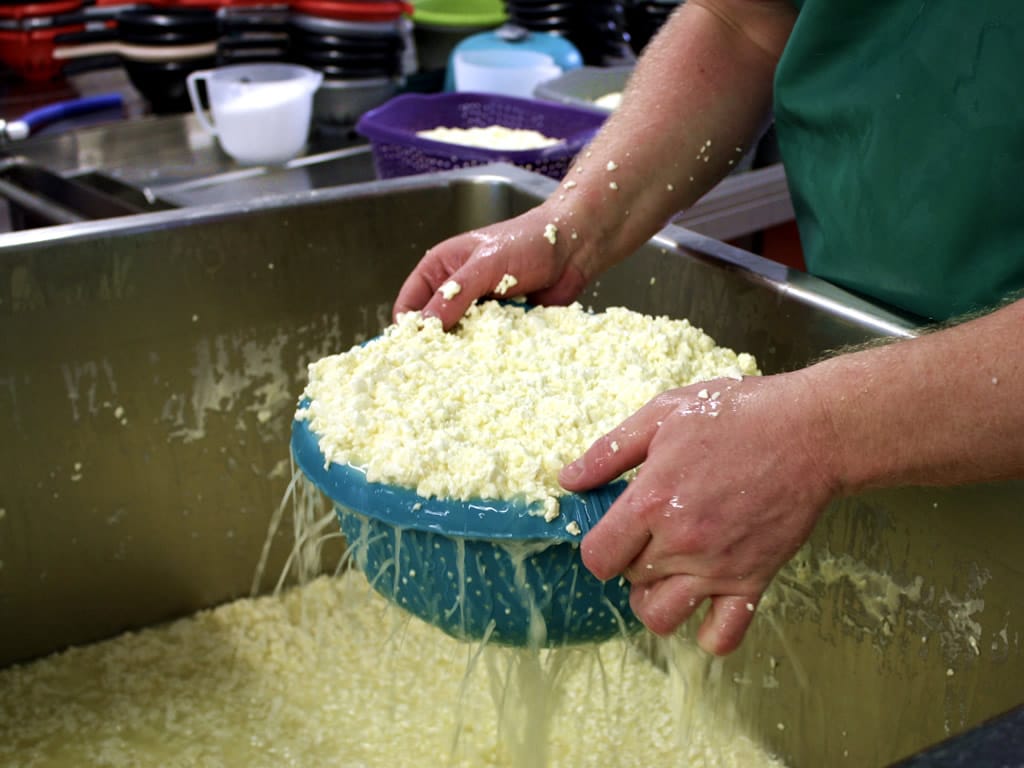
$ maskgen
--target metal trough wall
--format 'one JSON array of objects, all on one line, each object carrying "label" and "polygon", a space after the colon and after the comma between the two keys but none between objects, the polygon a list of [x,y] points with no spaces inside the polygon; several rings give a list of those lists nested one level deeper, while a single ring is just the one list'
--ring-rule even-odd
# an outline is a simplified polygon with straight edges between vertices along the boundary
[{"label": "metal trough wall", "polygon": [[[553,182],[507,166],[492,167],[279,197],[251,207],[224,205],[50,228],[0,238],[0,510],[0,666],[182,615],[248,593],[271,516],[291,479],[287,431],[308,363],[380,331],[400,282],[425,249],[449,234],[512,215],[542,200]],[[781,576],[741,651],[712,669],[722,688],[710,705],[735,705],[757,734],[796,766],[883,765],[1010,708],[1024,699],[1021,539],[1021,484],[952,490],[906,489],[845,500],[829,511],[808,546]],[[668,228],[582,297],[596,308],[620,303],[638,310],[688,317],[724,344],[755,353],[767,373],[794,368],[838,346],[909,332],[909,324],[822,283],[680,229]],[[291,546],[287,529],[276,540],[264,589],[270,586]]]}]

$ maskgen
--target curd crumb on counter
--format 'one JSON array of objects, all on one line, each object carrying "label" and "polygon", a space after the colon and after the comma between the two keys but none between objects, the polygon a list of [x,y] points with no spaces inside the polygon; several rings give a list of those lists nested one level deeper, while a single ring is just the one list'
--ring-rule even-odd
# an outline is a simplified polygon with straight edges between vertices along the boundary
[{"label": "curd crumb on counter", "polygon": [[558,484],[558,471],[652,398],[669,389],[724,376],[758,374],[755,358],[716,345],[712,338],[683,319],[647,316],[618,306],[592,313],[577,303],[567,307],[527,307],[509,302],[486,301],[473,304],[453,331],[445,332],[438,318],[423,318],[420,312],[405,312],[374,341],[311,363],[304,398],[309,403],[295,417],[307,419],[327,463],[351,464],[365,470],[367,480],[412,488],[421,496],[454,499],[523,499],[534,513],[554,521],[559,515],[559,499],[567,492]]}]

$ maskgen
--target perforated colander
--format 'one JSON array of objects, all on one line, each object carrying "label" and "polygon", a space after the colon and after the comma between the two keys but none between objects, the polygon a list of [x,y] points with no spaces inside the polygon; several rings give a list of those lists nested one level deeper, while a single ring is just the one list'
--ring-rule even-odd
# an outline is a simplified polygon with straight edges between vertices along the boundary
[{"label": "perforated colander", "polygon": [[582,564],[579,547],[581,537],[565,530],[567,522],[576,520],[585,534],[626,486],[620,481],[584,494],[569,494],[561,498],[561,516],[556,524],[547,522],[524,502],[484,499],[469,501],[420,497],[411,489],[367,481],[364,472],[355,467],[327,462],[307,421],[299,418],[293,422],[291,449],[300,469],[334,503],[342,529],[354,553],[355,561],[375,589],[390,601],[460,640],[487,640],[506,645],[556,646],[600,641],[637,630],[641,625],[628,606],[629,585],[622,578],[601,583]]},{"label": "perforated colander", "polygon": [[[558,179],[564,176],[576,154],[591,140],[606,117],[596,112],[550,102],[491,94],[461,92],[434,94],[403,94],[364,114],[356,125],[356,130],[370,140],[378,177],[388,178],[439,171],[503,161]],[[563,141],[555,145],[539,149],[509,150],[457,145],[417,136],[418,132],[439,127],[458,128],[481,128],[494,125],[515,129],[529,129]]]}]

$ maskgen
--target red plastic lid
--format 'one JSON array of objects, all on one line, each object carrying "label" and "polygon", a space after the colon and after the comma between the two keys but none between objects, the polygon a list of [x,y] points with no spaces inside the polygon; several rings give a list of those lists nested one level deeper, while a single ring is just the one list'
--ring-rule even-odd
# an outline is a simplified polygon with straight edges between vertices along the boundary
[{"label": "red plastic lid", "polygon": [[226,4],[220,0],[151,0],[147,4],[155,7],[164,8],[186,8],[198,10],[217,10]]},{"label": "red plastic lid", "polygon": [[413,11],[412,5],[405,2],[337,2],[333,0],[292,0],[291,6],[295,11],[309,15],[351,21],[379,22],[397,20],[403,15],[411,15]]},{"label": "red plastic lid", "polygon": [[84,0],[56,0],[52,2],[33,2],[14,4],[0,4],[0,18],[13,19],[21,19],[30,17],[47,16],[75,11],[82,7]]},{"label": "red plastic lid", "polygon": [[42,28],[26,31],[22,30],[16,31],[0,30],[0,63],[4,64],[23,78],[30,81],[46,81],[58,77],[65,62],[53,59],[54,38],[61,34],[84,30],[84,25],[74,25]]},{"label": "red plastic lid", "polygon": [[30,30],[12,30],[0,29],[0,40],[6,41],[12,46],[17,45],[23,50],[33,47],[53,42],[58,35],[83,31],[85,27],[81,24],[71,25],[35,28]]}]

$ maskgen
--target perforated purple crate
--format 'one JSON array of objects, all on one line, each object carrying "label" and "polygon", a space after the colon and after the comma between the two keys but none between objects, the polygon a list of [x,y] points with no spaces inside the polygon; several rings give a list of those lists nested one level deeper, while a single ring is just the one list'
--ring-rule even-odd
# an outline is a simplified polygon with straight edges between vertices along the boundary
[{"label": "perforated purple crate", "polygon": [[[565,175],[574,157],[599,129],[606,116],[598,113],[555,103],[490,94],[459,92],[435,94],[403,94],[364,114],[356,125],[357,131],[370,140],[378,177],[387,178],[432,172],[505,161],[559,180]],[[530,129],[563,141],[547,148],[515,151],[462,146],[418,137],[416,132],[440,127],[459,128],[484,127],[498,125],[513,129]]]}]

